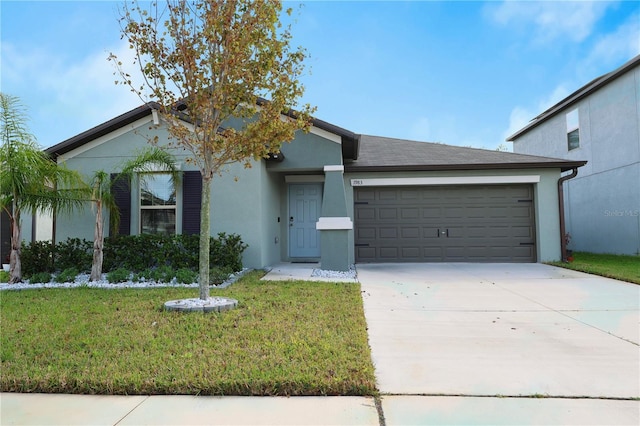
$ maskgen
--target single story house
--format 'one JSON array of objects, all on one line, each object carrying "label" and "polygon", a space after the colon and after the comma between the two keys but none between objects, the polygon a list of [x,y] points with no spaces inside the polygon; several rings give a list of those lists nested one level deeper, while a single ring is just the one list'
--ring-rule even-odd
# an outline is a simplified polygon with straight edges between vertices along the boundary
[{"label": "single story house", "polygon": [[[561,221],[558,189],[561,173],[583,166],[585,161],[574,161],[357,134],[316,118],[309,133],[298,132],[294,140],[282,145],[280,155],[253,163],[251,168],[233,165],[213,181],[211,200],[211,233],[237,233],[248,246],[243,259],[245,267],[260,268],[280,262],[320,262],[323,269],[347,270],[351,264],[369,262],[541,262],[561,259]],[[144,232],[199,233],[201,175],[187,161],[184,152],[173,150],[184,177],[174,188],[164,174],[140,175],[130,186],[120,187],[117,196],[121,210],[120,233],[133,234]],[[98,168],[114,174],[122,160],[147,143],[147,137],[158,136],[160,146],[167,141],[167,131],[150,105],[144,105],[45,150],[53,157],[89,177]],[[60,241],[70,237],[93,239],[94,216],[88,209],[71,217],[59,216],[55,219],[55,239]]]}]

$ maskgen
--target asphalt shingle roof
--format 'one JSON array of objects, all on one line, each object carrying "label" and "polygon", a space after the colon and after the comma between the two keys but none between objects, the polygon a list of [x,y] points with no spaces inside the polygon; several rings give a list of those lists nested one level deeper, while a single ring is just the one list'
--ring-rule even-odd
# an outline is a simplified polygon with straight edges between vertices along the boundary
[{"label": "asphalt shingle roof", "polygon": [[569,161],[560,159],[473,148],[462,147],[435,143],[414,141],[366,135],[361,135],[359,143],[359,155],[357,160],[345,164],[345,171],[411,171],[444,170],[503,169],[513,169],[539,167],[544,168],[562,168],[563,171],[584,165],[584,161]]}]

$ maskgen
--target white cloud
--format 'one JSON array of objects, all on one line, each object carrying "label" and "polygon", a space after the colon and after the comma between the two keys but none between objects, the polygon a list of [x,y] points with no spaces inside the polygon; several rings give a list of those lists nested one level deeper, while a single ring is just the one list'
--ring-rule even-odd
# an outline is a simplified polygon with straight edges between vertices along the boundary
[{"label": "white cloud", "polygon": [[551,93],[544,97],[539,99],[534,105],[527,107],[517,106],[512,109],[509,119],[509,126],[503,133],[503,139],[505,140],[510,136],[527,125],[533,118],[557,103],[570,94],[570,91],[562,84],[556,87]]},{"label": "white cloud", "polygon": [[597,74],[603,66],[608,68],[613,69],[640,53],[640,14],[635,14],[631,15],[625,22],[612,33],[607,34],[597,39],[594,46],[589,54],[581,65],[582,70],[590,75]]},{"label": "white cloud", "polygon": [[[73,61],[61,58],[54,52],[37,49],[26,51],[18,51],[13,45],[2,43],[2,61],[3,65],[2,90],[20,97],[23,103],[28,106],[31,113],[31,129],[42,145],[49,146],[64,140],[140,105],[142,101],[122,86],[115,86],[114,66],[107,59],[108,51],[97,51]],[[120,57],[131,63],[133,56],[126,43],[122,42],[114,51]]]},{"label": "white cloud", "polygon": [[493,4],[489,5],[487,11],[490,18],[502,25],[519,28],[529,25],[535,26],[533,41],[540,44],[545,44],[560,38],[568,38],[575,42],[580,42],[587,38],[592,32],[595,24],[603,15],[607,9],[615,3],[599,1],[593,2],[571,1],[528,1],[524,2],[518,1],[504,1],[497,6]]}]

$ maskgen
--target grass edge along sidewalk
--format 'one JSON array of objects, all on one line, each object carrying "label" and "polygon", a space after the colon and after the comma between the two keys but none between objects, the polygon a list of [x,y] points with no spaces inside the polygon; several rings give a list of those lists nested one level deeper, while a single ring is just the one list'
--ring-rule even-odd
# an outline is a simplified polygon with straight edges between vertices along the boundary
[{"label": "grass edge along sidewalk", "polygon": [[193,289],[172,288],[152,289],[44,289],[0,292],[1,310],[0,359],[3,373],[0,379],[0,391],[91,394],[180,394],[227,395],[376,395],[376,389],[359,284],[327,283],[302,281],[280,282],[260,282],[261,273],[255,272],[247,275],[226,290],[213,290],[211,294],[239,299],[238,308],[221,314],[188,314],[162,311],[161,306],[166,300],[193,297]]},{"label": "grass edge along sidewalk", "polygon": [[640,256],[605,254],[598,254],[583,252],[575,252],[573,261],[568,263],[558,262],[549,262],[548,264],[578,271],[602,276],[619,280],[640,284]]}]

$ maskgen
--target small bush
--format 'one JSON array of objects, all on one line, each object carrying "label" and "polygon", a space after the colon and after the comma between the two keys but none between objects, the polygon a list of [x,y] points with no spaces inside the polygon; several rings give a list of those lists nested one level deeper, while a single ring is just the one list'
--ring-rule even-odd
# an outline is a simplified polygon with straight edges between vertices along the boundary
[{"label": "small bush", "polygon": [[72,268],[68,268],[66,269],[55,277],[55,281],[59,283],[72,282],[74,282],[76,277],[79,273],[78,269],[73,267]]},{"label": "small bush", "polygon": [[0,283],[8,283],[10,276],[9,272],[2,270],[0,270]]},{"label": "small bush", "polygon": [[198,275],[196,271],[189,269],[185,268],[181,268],[176,271],[175,276],[177,283],[186,284],[191,284],[197,282]]},{"label": "small bush", "polygon": [[149,281],[152,277],[152,270],[150,269],[146,269],[144,270],[133,275],[133,276],[132,280],[136,282],[145,281]]},{"label": "small bush", "polygon": [[234,272],[231,268],[223,268],[215,267],[210,269],[210,274],[209,279],[210,285],[218,285],[222,283],[229,278],[230,274]]},{"label": "small bush", "polygon": [[55,247],[55,269],[63,271],[70,268],[75,268],[79,271],[86,272],[91,269],[93,254],[93,242],[84,239],[74,238],[70,238],[65,241],[58,243]]},{"label": "small bush", "polygon": [[51,282],[51,273],[47,272],[39,272],[31,275],[29,280],[30,284],[41,283],[47,283]]},{"label": "small bush", "polygon": [[159,282],[169,283],[176,275],[174,270],[169,266],[165,265],[157,268],[151,272],[151,277],[154,281]]},{"label": "small bush", "polygon": [[118,268],[114,270],[113,270],[108,273],[107,274],[107,279],[109,283],[116,283],[125,282],[129,280],[130,275],[131,275],[129,270],[125,268]]},{"label": "small bush", "polygon": [[30,276],[39,272],[54,272],[53,259],[53,247],[51,241],[35,241],[27,244],[24,244],[21,250],[20,258],[22,266],[22,274],[25,276]]}]

